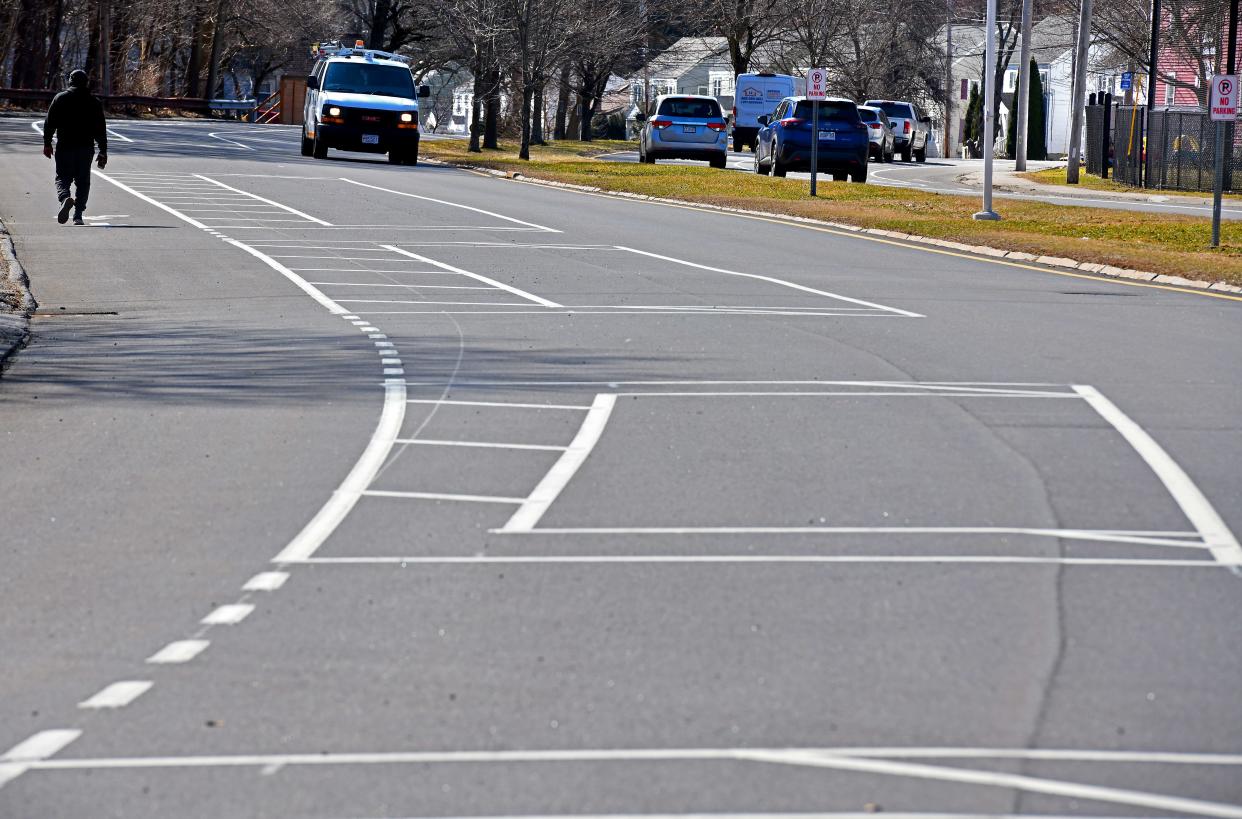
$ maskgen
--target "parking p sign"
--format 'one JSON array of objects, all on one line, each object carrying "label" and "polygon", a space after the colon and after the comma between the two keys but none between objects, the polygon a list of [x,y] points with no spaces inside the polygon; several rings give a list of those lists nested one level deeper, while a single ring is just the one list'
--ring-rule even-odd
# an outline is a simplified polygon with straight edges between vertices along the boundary
[{"label": "parking p sign", "polygon": [[813,68],[808,72],[806,84],[806,95],[808,99],[815,100],[824,100],[827,96],[827,79],[828,73],[826,68]]},{"label": "parking p sign", "polygon": [[1233,121],[1237,119],[1239,98],[1238,79],[1237,75],[1215,75],[1211,80],[1209,105],[1212,121]]}]

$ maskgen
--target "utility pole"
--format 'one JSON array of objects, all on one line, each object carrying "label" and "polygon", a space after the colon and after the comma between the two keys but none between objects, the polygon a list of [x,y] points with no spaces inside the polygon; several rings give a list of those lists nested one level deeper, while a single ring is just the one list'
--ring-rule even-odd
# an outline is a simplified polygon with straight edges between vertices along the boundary
[{"label": "utility pole", "polygon": [[650,108],[650,71],[649,66],[650,44],[649,28],[647,20],[646,0],[639,0],[640,25],[642,26],[642,35],[641,58],[643,66],[643,84],[641,113],[645,116],[649,116]]},{"label": "utility pole", "polygon": [[1159,45],[1159,39],[1161,31],[1161,0],[1152,0],[1151,34],[1150,41],[1150,53],[1148,73],[1147,104],[1149,121],[1157,103],[1157,76]]},{"label": "utility pole", "polygon": [[1071,127],[1067,173],[1067,184],[1075,184],[1079,182],[1079,167],[1081,156],[1081,137],[1083,124],[1087,66],[1091,24],[1092,0],[1081,0],[1078,39],[1076,50],[1075,80],[1073,93]]},{"label": "utility pole", "polygon": [[1021,18],[1021,36],[1020,59],[1016,123],[1015,124],[1015,170],[1026,171],[1029,118],[1029,97],[1031,52],[1032,0],[1023,0]]},{"label": "utility pole", "polygon": [[992,208],[992,195],[993,159],[995,141],[995,113],[994,108],[996,88],[996,30],[997,0],[987,0],[985,64],[984,69],[985,91],[985,107],[983,118],[984,185],[983,198],[983,209],[972,216],[976,220],[998,221],[1000,217]]},{"label": "utility pole", "polygon": [[953,0],[947,0],[946,7],[946,46],[944,134],[942,156],[947,159],[950,155],[951,135],[953,116],[953,90],[952,86],[953,72],[953,42],[952,38],[953,18]]}]

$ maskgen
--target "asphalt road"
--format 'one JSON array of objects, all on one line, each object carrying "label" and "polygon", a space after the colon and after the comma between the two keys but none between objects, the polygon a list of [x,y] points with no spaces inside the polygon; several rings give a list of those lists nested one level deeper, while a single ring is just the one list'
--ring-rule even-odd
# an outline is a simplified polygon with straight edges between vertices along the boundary
[{"label": "asphalt road", "polygon": [[[1033,201],[1066,206],[1089,207],[1172,215],[1211,217],[1212,207],[1210,195],[1203,197],[1151,192],[1128,194],[1114,194],[1084,189],[1065,193],[1049,192],[1010,175],[1015,163],[1009,160],[995,160],[994,198]],[[871,162],[868,173],[868,184],[977,198],[982,195],[982,160],[930,158],[924,163],[902,162],[899,158],[890,163]],[[754,155],[749,152],[730,152],[727,162],[729,170],[754,173]],[[1242,209],[1236,199],[1225,199],[1222,209],[1222,219],[1242,219]],[[638,151],[624,151],[606,155],[601,158],[613,161],[638,162]],[[1027,168],[1032,171],[1064,166],[1064,162],[1042,162],[1030,161]],[[791,172],[788,177],[809,180],[809,173]],[[687,160],[658,160],[680,164],[706,164]],[[830,176],[820,176],[820,184],[833,184]]]},{"label": "asphalt road", "polygon": [[426,165],[398,169],[357,154],[303,160],[289,129],[186,122],[118,123],[110,166],[93,181],[88,227],[57,226],[48,164],[28,120],[0,119],[0,207],[42,304],[33,340],[1,378],[0,817],[319,817],[647,815],[1242,816],[1242,547],[1238,465],[1242,460],[1242,305],[1236,297],[1094,278],[781,222],[584,194]]}]

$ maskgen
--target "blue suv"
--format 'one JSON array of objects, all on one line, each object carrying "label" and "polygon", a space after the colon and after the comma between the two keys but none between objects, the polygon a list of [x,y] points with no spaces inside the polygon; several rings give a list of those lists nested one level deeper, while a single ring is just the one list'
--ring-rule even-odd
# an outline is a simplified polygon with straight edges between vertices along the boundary
[{"label": "blue suv", "polygon": [[819,171],[831,173],[834,180],[843,181],[848,177],[855,182],[865,182],[867,178],[869,151],[869,135],[867,125],[861,121],[855,102],[845,99],[831,99],[815,102],[799,96],[784,98],[772,115],[759,118],[760,127],[757,140],[755,167],[756,173],[784,177],[788,171],[809,171],[811,166],[813,106],[818,105],[818,144],[817,159]]}]

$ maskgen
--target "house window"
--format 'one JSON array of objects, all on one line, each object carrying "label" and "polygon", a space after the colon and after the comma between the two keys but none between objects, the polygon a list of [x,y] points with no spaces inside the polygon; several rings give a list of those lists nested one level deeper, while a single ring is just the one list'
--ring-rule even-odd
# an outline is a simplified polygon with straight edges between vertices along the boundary
[{"label": "house window", "polygon": [[730,96],[734,94],[734,76],[729,72],[713,71],[709,73],[709,86],[708,93],[712,96],[720,97],[725,96]]},{"label": "house window", "polygon": [[1174,105],[1175,97],[1175,87],[1172,81],[1176,80],[1176,73],[1169,74],[1170,82],[1166,82],[1165,87],[1165,96],[1164,103],[1166,106],[1170,106]]}]

